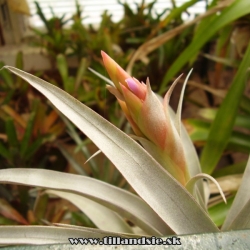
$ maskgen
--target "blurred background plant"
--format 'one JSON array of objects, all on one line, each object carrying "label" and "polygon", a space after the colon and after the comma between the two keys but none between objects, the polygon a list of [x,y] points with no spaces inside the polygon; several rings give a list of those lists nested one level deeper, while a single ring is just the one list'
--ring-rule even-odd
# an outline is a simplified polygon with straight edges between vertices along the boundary
[{"label": "blurred background plant", "polygon": [[[118,1],[124,8],[124,17],[118,22],[112,21],[112,17],[106,10],[102,15],[102,22],[97,26],[92,25],[86,26],[82,22],[86,17],[80,5],[76,0],[76,11],[69,20],[63,15],[58,17],[51,7],[52,18],[46,18],[40,5],[36,2],[37,13],[43,22],[45,29],[32,28],[36,36],[33,44],[42,48],[50,59],[52,67],[49,71],[31,72],[63,89],[113,123],[127,133],[131,131],[113,96],[107,93],[104,82],[87,69],[91,67],[102,75],[107,76],[100,57],[100,51],[104,50],[123,67],[139,80],[145,81],[146,77],[150,78],[152,89],[161,95],[165,93],[169,84],[177,76],[193,67],[193,74],[188,83],[183,110],[184,123],[201,157],[201,164],[204,171],[219,179],[221,184],[228,179],[232,180],[226,186],[222,186],[229,200],[227,205],[221,204],[221,199],[216,192],[210,201],[211,211],[218,226],[222,225],[223,220],[238,187],[230,188],[233,182],[241,183],[239,176],[243,173],[250,147],[249,138],[249,90],[247,84],[245,71],[249,69],[247,50],[250,35],[249,4],[245,0],[206,1],[206,11],[186,23],[183,18],[184,13],[188,15],[188,8],[196,4],[198,0],[187,1],[179,7],[172,0],[172,8],[163,10],[157,14],[152,10],[157,1],[148,3],[144,0],[136,4],[135,11],[129,4]],[[1,82],[0,86],[1,96],[0,123],[1,132],[0,157],[3,168],[18,167],[27,167],[46,168],[91,176],[124,188],[130,188],[121,175],[107,159],[100,154],[86,164],[82,164],[98,149],[65,118],[59,115],[56,109],[37,92],[32,89],[22,80],[4,70],[0,72]],[[12,187],[13,192],[9,192],[10,186],[1,185],[1,194],[9,205],[13,203],[26,222],[45,223],[45,221],[61,221],[67,211],[63,208],[58,219],[51,219],[54,215],[45,215],[50,202],[47,195],[41,193],[36,203],[34,196],[28,189],[17,191],[17,187]],[[82,220],[81,225],[92,225],[83,213],[71,212],[71,223]],[[26,216],[31,209],[35,215],[39,205],[44,208],[35,219],[30,219]],[[179,93],[178,86],[171,99],[171,105],[176,109]],[[16,67],[22,69],[22,55],[18,54]],[[25,204],[25,208],[19,208],[16,203]],[[28,204],[27,197],[33,202]],[[246,57],[245,64],[241,61]]]},{"label": "blurred background plant", "polygon": [[[29,87],[26,82],[10,74],[5,70],[0,71],[0,133],[1,137],[0,146],[0,155],[1,169],[12,168],[16,167],[21,168],[34,168],[53,169],[59,171],[65,171],[68,162],[63,158],[61,153],[55,145],[56,140],[62,135],[65,129],[65,125],[59,118],[57,113],[46,104],[40,94]],[[31,209],[36,199],[29,197],[29,188],[10,185],[0,185],[1,198],[0,207],[0,216],[1,224],[18,224],[16,223],[27,224],[32,223],[36,220],[34,215],[32,218]],[[16,60],[16,67],[23,69],[23,58],[22,53],[18,53]],[[4,65],[1,61],[1,67]],[[35,207],[39,210],[41,208]]]}]

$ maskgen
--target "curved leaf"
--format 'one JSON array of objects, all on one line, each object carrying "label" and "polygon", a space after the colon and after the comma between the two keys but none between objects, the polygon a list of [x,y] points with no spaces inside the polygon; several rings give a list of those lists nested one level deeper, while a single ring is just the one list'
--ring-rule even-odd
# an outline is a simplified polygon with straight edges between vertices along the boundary
[{"label": "curved leaf", "polygon": [[189,181],[186,185],[187,190],[188,190],[192,193],[196,184],[197,180],[203,179],[207,179],[214,183],[222,197],[224,202],[227,203],[225,196],[222,189],[221,188],[218,182],[211,176],[207,174],[201,173],[199,174],[198,174],[190,179]]},{"label": "curved leaf", "polygon": [[106,206],[120,214],[120,215],[130,219],[145,231],[151,234],[167,234],[172,233],[163,222],[146,203],[137,196],[129,192],[106,183],[89,177],[59,172],[50,170],[36,169],[24,169],[21,168],[17,169],[8,169],[0,170],[0,182],[34,186],[44,188],[71,192],[82,195]]}]

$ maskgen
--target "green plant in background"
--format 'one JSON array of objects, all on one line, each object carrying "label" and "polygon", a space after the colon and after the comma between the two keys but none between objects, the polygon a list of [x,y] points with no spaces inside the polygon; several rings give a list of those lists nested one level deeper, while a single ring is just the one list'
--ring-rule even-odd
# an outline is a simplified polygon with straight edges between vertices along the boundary
[{"label": "green plant in background", "polygon": [[[89,106],[96,108],[100,113],[104,113],[103,112],[112,101],[113,100],[107,97],[106,92],[102,83],[99,79],[92,82],[93,76],[91,72],[86,73],[88,66],[89,62],[86,58],[82,58],[79,66],[76,72],[71,70],[68,65],[66,58],[63,54],[58,54],[56,58],[56,65],[60,75],[61,81],[54,81],[56,86],[61,86],[59,83],[62,82],[63,89],[69,93],[76,97],[82,102]],[[75,72],[75,77],[69,75]]]},{"label": "green plant in background", "polygon": [[[118,40],[119,34],[121,27],[121,23],[114,23],[111,18],[111,14],[109,16],[106,10],[102,15],[102,19],[98,27],[93,27],[93,25],[86,26],[82,24],[83,16],[82,18],[83,12],[80,6],[76,0],[76,7],[77,11],[75,15],[73,15],[73,23],[71,27],[67,30],[67,34],[69,41],[68,45],[71,52],[68,56],[77,56],[78,60],[80,61],[82,57],[86,57],[90,61],[96,62],[100,62],[97,55],[99,54],[101,44],[108,51],[112,54],[114,49],[115,44],[119,46],[119,41]],[[120,48],[118,47],[117,50]]]},{"label": "green plant in background", "polygon": [[[74,22],[65,29],[61,24],[62,30],[64,46],[68,48],[60,51],[56,50],[52,53],[49,53],[54,61],[59,53],[65,55],[67,59],[73,56],[77,57],[79,65],[82,58],[86,58],[90,65],[103,75],[105,73],[102,68],[98,56],[100,50],[105,50],[112,56],[118,56],[118,62],[122,67],[126,66],[134,52],[135,48],[143,44],[151,39],[155,36],[166,32],[178,27],[183,24],[182,13],[186,11],[188,7],[193,5],[199,0],[192,0],[179,7],[174,4],[172,10],[164,9],[160,14],[152,12],[157,1],[152,1],[151,3],[147,3],[143,0],[137,7],[134,12],[127,3],[122,3],[118,1],[124,8],[124,16],[121,21],[114,23],[106,11],[103,13],[101,22],[96,29],[90,24],[88,28],[81,23],[84,18],[82,8],[76,0],[76,12],[71,19]],[[188,28],[180,34],[176,34],[174,38],[170,41],[157,47],[158,49],[147,58],[142,58],[145,63],[138,63],[135,70],[139,79],[149,76],[153,83],[152,88],[157,90],[166,70],[165,66],[169,67],[172,63],[190,42],[192,38],[194,26]],[[38,12],[41,19],[47,27],[50,20],[47,21],[37,3]],[[56,35],[48,32],[46,33],[37,33],[39,37],[48,36],[53,40],[57,39]],[[90,78],[92,76],[85,71],[86,77]],[[92,85],[97,79],[92,78]],[[166,18],[165,16],[168,10],[170,13]],[[46,45],[41,47],[47,49]]]},{"label": "green plant in background", "polygon": [[[134,52],[134,49],[143,47],[142,54],[150,50],[150,46],[145,46],[149,41],[154,40],[154,38],[174,29],[182,25],[184,22],[182,15],[187,9],[189,7],[195,4],[198,0],[192,0],[177,8],[174,1],[171,1],[173,5],[171,9],[165,9],[159,14],[153,11],[153,9],[157,1],[153,1],[149,3],[145,3],[145,1],[141,1],[134,12],[127,3],[122,4],[124,7],[124,16],[120,23],[124,24],[120,34],[120,45],[124,52],[125,51],[132,52],[132,62],[139,49]],[[181,52],[190,43],[193,33],[193,27],[187,29],[181,34],[177,34],[172,40],[158,46],[156,50],[149,55],[143,56],[140,57],[142,63],[139,62],[133,66],[134,73],[135,71],[139,79],[145,79],[145,77],[149,76],[152,82],[152,89],[157,90],[167,69]],[[131,72],[131,60],[129,60],[129,72]],[[169,15],[165,14],[169,12]]]},{"label": "green plant in background", "polygon": [[[191,29],[191,38],[192,42],[184,44],[184,50],[179,51],[173,55],[173,60],[170,65],[165,66],[164,76],[160,82],[159,91],[160,94],[164,93],[167,85],[178,72],[189,62],[193,63],[195,57],[205,44],[209,42],[214,35],[226,25],[249,13],[249,2],[242,0],[219,2],[214,0],[207,7],[206,12],[189,21],[162,33],[141,45],[133,55],[127,67],[127,71],[131,73],[133,69],[135,61],[140,60],[145,60],[148,56],[153,55],[153,52],[160,48],[163,44],[167,44],[172,41],[175,37],[188,31],[188,29],[194,25],[198,26],[194,29],[196,30]],[[174,8],[170,14],[163,21],[162,26],[164,22],[168,23],[178,15],[180,15],[187,8],[196,2],[190,1],[178,8]],[[176,47],[173,42],[174,46],[170,46],[170,50]],[[222,14],[217,15],[218,11]],[[173,52],[167,51],[171,54]]]},{"label": "green plant in background", "polygon": [[61,53],[65,53],[67,48],[67,39],[64,33],[64,28],[65,24],[70,20],[65,20],[65,14],[61,17],[57,17],[53,11],[51,7],[51,12],[53,17],[50,19],[46,19],[46,18],[38,2],[34,1],[37,9],[37,13],[43,22],[45,26],[47,33],[43,32],[38,29],[32,28],[36,35],[38,35],[41,39],[38,45],[44,48],[45,47],[49,55],[53,58],[58,54]]},{"label": "green plant in background", "polygon": [[[2,70],[0,73],[1,88],[0,109],[0,118],[2,138],[4,139],[4,143],[0,143],[2,149],[1,153],[4,158],[1,160],[5,160],[4,167],[11,167],[15,166],[24,167],[29,167],[34,164],[39,164],[39,167],[49,164],[43,161],[44,156],[38,157],[37,152],[43,145],[54,140],[61,135],[64,130],[64,124],[58,120],[58,115],[54,110],[50,110],[47,105],[42,102],[41,97],[30,89],[26,82],[14,77],[7,70]],[[18,53],[16,60],[16,67],[22,69],[23,67],[23,62],[22,53]],[[2,67],[5,64],[1,63]]]},{"label": "green plant in background", "polygon": [[[82,24],[84,18],[82,8],[76,0],[76,13],[68,20],[64,21],[65,14],[61,17],[56,17],[52,9],[51,10],[53,17],[47,20],[38,2],[35,2],[37,9],[37,13],[43,22],[46,28],[46,32],[41,31],[37,29],[32,28],[41,40],[40,46],[48,51],[53,60],[56,60],[57,54],[62,54],[68,57],[76,56],[79,62],[80,62],[83,57],[88,59],[88,61],[92,61],[94,62],[98,61],[97,52],[100,51],[100,44],[109,52],[113,53],[113,44],[116,43],[118,44],[118,35],[120,27],[120,23],[114,23],[111,19],[111,15],[108,15],[106,11],[102,14],[102,20],[98,28],[94,28],[91,24],[88,28]],[[69,20],[73,22],[71,25],[65,26]],[[44,39],[47,43],[43,44],[42,42]]]},{"label": "green plant in background", "polygon": [[[136,134],[149,143],[144,144],[145,149],[124,133],[87,107],[60,89],[34,76],[12,67],[5,67],[26,80],[40,91],[64,114],[87,135],[114,164],[124,176],[139,196],[88,177],[37,169],[11,169],[1,170],[0,181],[6,183],[13,183],[32,186],[59,191],[46,191],[47,193],[66,198],[80,207],[82,211],[86,211],[91,219],[95,218],[95,223],[100,229],[93,229],[69,227],[45,227],[50,230],[45,230],[57,243],[68,242],[64,239],[57,239],[58,233],[68,238],[74,232],[76,238],[78,234],[82,237],[97,237],[101,238],[108,235],[117,235],[130,238],[132,230],[124,222],[122,218],[126,218],[142,228],[145,234],[160,236],[172,234],[180,234],[210,232],[218,232],[217,228],[209,217],[206,209],[207,199],[204,191],[205,185],[199,178],[212,178],[207,175],[201,174],[198,158],[192,144],[179,120],[180,107],[176,115],[171,114],[169,107],[165,108],[163,116],[167,118],[159,124],[161,104],[160,99],[152,92],[148,81],[146,85],[129,76],[126,72],[105,54],[103,54],[104,64],[114,84],[109,87],[110,92],[116,95],[121,106],[132,126]],[[241,186],[223,225],[223,230],[245,228],[249,227],[247,218],[249,217],[248,209],[249,197],[244,190],[248,190],[249,163],[248,163]],[[32,243],[31,238],[43,243],[51,243],[43,235],[39,234],[40,228],[27,226],[17,232],[15,227],[5,227],[0,229],[4,232],[9,240],[5,239],[4,243],[13,244],[19,244],[18,238],[23,238],[24,233],[32,235],[25,243]],[[178,180],[182,173],[177,173],[174,179],[170,173],[175,163],[175,158],[183,149],[183,153],[180,157],[184,162],[191,178],[181,184]],[[174,150],[169,152],[169,156],[165,169],[159,162],[157,153],[160,149],[163,138],[174,146]],[[168,134],[164,134],[160,129],[160,125],[169,127]],[[166,95],[163,105],[167,105],[172,89]],[[109,224],[101,223],[102,218],[108,214]],[[137,117],[145,118],[145,122],[141,124]],[[90,207],[90,211],[84,207],[85,201]],[[93,207],[100,209],[98,217]],[[5,233],[12,228],[12,236]],[[147,115],[146,110],[151,113],[154,119]],[[118,228],[120,233],[115,232]],[[109,230],[112,224],[112,231]],[[154,120],[157,124],[153,124]]]},{"label": "green plant in background", "polygon": [[[15,77],[8,71],[2,70],[0,73],[0,131],[1,138],[0,143],[0,155],[1,169],[14,168],[31,168],[35,165],[39,168],[43,168],[52,169],[60,171],[65,169],[67,163],[58,149],[54,145],[55,140],[64,133],[64,124],[60,121],[57,113],[42,102],[41,97],[36,93],[30,89],[26,82]],[[6,186],[0,185],[0,192],[1,197],[0,206],[0,224],[15,224],[19,223],[24,224],[39,222],[35,215],[30,217],[30,208],[36,199],[31,197],[27,188],[21,187]],[[18,53],[16,60],[16,66],[21,69],[23,68],[23,58],[22,53]],[[1,63],[2,67],[5,64]]]},{"label": "green plant in background", "polygon": [[[8,71],[1,71],[1,84],[0,89],[2,93],[1,95],[2,99],[2,103],[6,103],[7,102],[12,98],[15,93],[16,92],[20,92],[20,94],[26,93],[27,89],[29,85],[21,79],[14,79]],[[20,69],[23,69],[23,54],[22,52],[18,52],[16,58],[15,66]],[[0,62],[0,67],[2,68],[5,64],[2,62]]]},{"label": "green plant in background", "polygon": [[[82,58],[86,58],[90,65],[103,75],[104,73],[97,55],[101,49],[105,50],[112,56],[118,56],[118,63],[123,67],[129,63],[127,70],[130,74],[133,69],[139,79],[145,79],[148,75],[152,82],[152,89],[162,94],[166,90],[166,86],[174,75],[181,71],[187,62],[193,63],[195,56],[203,46],[211,40],[215,34],[219,31],[226,25],[248,13],[248,3],[243,0],[219,2],[215,0],[208,4],[206,12],[186,23],[183,20],[182,14],[187,11],[189,7],[197,3],[197,0],[191,0],[177,8],[174,0],[172,9],[165,9],[159,14],[153,12],[156,1],[147,4],[143,1],[137,5],[135,12],[127,3],[122,4],[124,9],[124,17],[120,22],[116,23],[112,22],[111,17],[105,11],[99,28],[85,27],[82,23],[82,9],[76,1],[76,13],[72,18],[73,24],[63,31],[65,37],[65,44],[68,52],[60,52],[68,57],[75,55],[80,63]],[[203,36],[204,29],[209,31]],[[58,53],[54,52],[54,61]],[[87,78],[92,77],[86,71]],[[215,25],[209,25],[212,20]],[[221,11],[221,16],[216,14]],[[44,14],[40,17],[44,20]],[[135,47],[139,47],[134,53]],[[133,63],[139,60],[137,64]],[[92,82],[96,81],[92,78]]]},{"label": "green plant in background", "polygon": [[[249,153],[249,128],[247,120],[249,113],[249,99],[245,90],[247,79],[242,72],[246,72],[249,67],[249,20],[249,15],[237,20],[236,24],[232,23],[226,26],[220,35],[216,44],[215,55],[211,55],[205,54],[204,56],[210,60],[215,61],[213,65],[214,71],[212,80],[214,88],[218,88],[221,81],[223,71],[229,72],[231,78],[234,77],[228,90],[223,90],[222,95],[217,95],[222,99],[219,103],[222,103],[220,108],[216,111],[207,108],[200,110],[200,115],[205,118],[211,121],[191,120],[187,121],[188,126],[190,126],[190,132],[194,140],[203,141],[207,141],[204,151],[201,158],[204,171],[212,174],[225,148],[237,151]],[[219,106],[215,95],[209,95],[210,106]],[[207,73],[203,81],[209,82]]]},{"label": "green plant in background", "polygon": [[[114,45],[117,40],[120,24],[112,23],[111,16],[104,12],[102,16],[102,21],[98,29],[91,27],[93,26],[86,27],[82,24],[82,20],[84,19],[81,7],[76,0],[76,12],[70,20],[74,22],[66,30],[65,25],[64,18],[56,18],[54,15],[51,20],[47,20],[44,15],[41,8],[38,3],[36,3],[37,11],[47,30],[46,32],[36,30],[36,33],[41,40],[40,46],[47,50],[52,61],[55,70],[52,72],[44,72],[42,77],[67,91],[78,99],[105,116],[109,119],[109,109],[113,109],[114,98],[107,98],[105,87],[102,81],[93,76],[93,74],[86,69],[90,64],[101,73],[105,74],[100,60],[96,55],[100,50],[100,45],[112,54]],[[52,46],[42,45],[44,35],[49,41],[52,40],[54,45]],[[61,24],[59,30],[54,30],[53,25],[54,19],[59,20]],[[76,57],[76,66],[69,66],[69,59]],[[59,39],[62,46],[57,46],[57,40]],[[56,49],[53,48],[55,44]]]},{"label": "green plant in background", "polygon": [[[145,79],[148,75],[152,82],[152,90],[159,90],[164,74],[189,43],[190,43],[195,35],[194,24],[210,15],[215,16],[217,11],[226,8],[229,4],[225,3],[215,7],[209,12],[196,19],[191,21],[193,23],[187,25],[183,23],[182,14],[191,6],[195,4],[198,0],[191,0],[179,7],[174,4],[171,10],[164,9],[161,14],[152,13],[155,5],[156,1],[147,4],[143,1],[137,5],[137,9],[134,12],[128,4],[122,4],[124,9],[124,17],[120,22],[115,23],[111,20],[111,16],[104,12],[99,28],[87,27],[82,24],[83,16],[83,12],[80,5],[76,1],[76,12],[72,18],[73,24],[62,31],[65,37],[65,45],[68,49],[59,55],[55,52],[54,57],[62,79],[62,85],[54,74],[45,80],[56,83],[59,87],[63,86],[66,91],[73,94],[69,88],[77,89],[75,97],[93,108],[101,114],[110,114],[109,110],[104,111],[104,107],[111,107],[114,99],[107,100],[107,96],[100,80],[93,77],[89,71],[78,71],[82,77],[76,79],[77,84],[74,85],[72,77],[66,77],[66,75],[76,75],[76,69],[68,67],[68,58],[72,56],[77,56],[79,69],[85,64],[83,68],[90,65],[102,74],[105,74],[102,67],[97,53],[102,49],[106,51],[112,56],[117,56],[119,64],[123,67],[129,62],[129,73],[132,67],[131,62],[137,59],[141,59],[143,63],[138,62],[134,70],[139,79]],[[140,46],[133,56],[135,47]],[[82,85],[78,88],[80,82],[83,83],[84,87]],[[46,18],[41,14],[41,20]],[[41,13],[41,7],[37,12]],[[154,52],[148,56],[150,51]],[[165,16],[168,10],[169,14]],[[132,60],[130,60],[132,54]]]},{"label": "green plant in background", "polygon": [[80,67],[79,67],[75,78],[71,76],[69,76],[69,71],[65,56],[62,54],[58,54],[56,58],[57,60],[57,67],[61,77],[63,86],[64,89],[71,94],[74,95],[77,93],[78,93],[79,97],[84,94],[81,92],[87,92],[85,89],[85,91],[80,87],[82,87],[81,83],[82,79],[87,67],[86,63],[87,65],[86,59],[83,58],[81,61]]},{"label": "green plant in background", "polygon": [[121,43],[120,43],[123,50],[125,51],[129,49],[134,49],[143,43],[150,37],[149,35],[154,32],[155,29],[158,25],[160,21],[162,16],[166,13],[167,9],[163,10],[161,14],[153,13],[153,8],[157,1],[153,1],[149,3],[145,3],[145,0],[142,0],[140,4],[135,3],[136,5],[136,10],[134,11],[126,2],[124,3],[118,1],[119,4],[123,6],[124,12],[124,16],[121,21],[123,28],[120,35]]}]

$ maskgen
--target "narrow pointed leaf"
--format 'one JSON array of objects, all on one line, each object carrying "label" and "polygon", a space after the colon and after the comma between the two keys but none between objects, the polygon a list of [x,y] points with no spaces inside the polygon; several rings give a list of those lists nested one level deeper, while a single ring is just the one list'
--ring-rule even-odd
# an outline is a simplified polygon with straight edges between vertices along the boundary
[{"label": "narrow pointed leaf", "polygon": [[20,150],[21,156],[24,156],[27,152],[28,147],[29,143],[32,133],[33,126],[35,117],[35,112],[34,112],[32,113],[31,114],[29,120],[27,124],[27,125],[23,138],[22,138]]},{"label": "narrow pointed leaf", "polygon": [[[14,81],[11,76],[10,72],[6,71],[7,70],[2,70],[0,73],[0,77],[2,78],[4,83],[7,85],[8,85],[9,88],[12,89],[14,88],[14,84],[13,83]],[[4,63],[2,62],[0,62],[0,68],[4,67]]]},{"label": "narrow pointed leaf", "polygon": [[97,151],[84,162],[84,164],[88,163],[88,162],[94,158],[94,157],[98,155],[103,151],[99,150]]},{"label": "narrow pointed leaf", "polygon": [[5,124],[7,136],[8,136],[8,142],[10,146],[14,147],[18,145],[18,141],[16,131],[16,129],[14,125],[13,119],[7,119]]},{"label": "narrow pointed leaf", "polygon": [[207,142],[202,152],[201,159],[201,164],[203,172],[210,174],[213,172],[223,152],[227,145],[232,132],[233,127],[242,95],[244,91],[247,78],[247,70],[250,64],[250,43],[240,66],[229,90],[224,100],[217,113],[214,121],[211,126]]},{"label": "narrow pointed leaf", "polygon": [[183,102],[185,89],[189,78],[193,70],[194,69],[191,69],[187,76],[185,80],[182,88],[181,93],[179,100],[178,106],[176,114],[176,121],[175,119],[176,128],[179,134],[181,134],[181,114]]}]

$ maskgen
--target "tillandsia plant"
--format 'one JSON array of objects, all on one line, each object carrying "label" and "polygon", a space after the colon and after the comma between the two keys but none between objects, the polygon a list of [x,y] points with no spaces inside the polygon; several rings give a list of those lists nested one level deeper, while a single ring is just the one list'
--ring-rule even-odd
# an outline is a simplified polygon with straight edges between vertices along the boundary
[{"label": "tillandsia plant", "polygon": [[[94,223],[99,229],[79,227],[67,225],[35,226],[8,226],[0,227],[0,244],[35,244],[68,243],[68,237],[102,238],[106,236],[137,237],[130,226],[126,223],[127,219],[142,229],[144,235],[162,236],[211,232],[219,232],[218,228],[209,217],[206,207],[207,202],[206,185],[200,179],[195,186],[195,180],[210,176],[201,174],[199,162],[194,147],[180,121],[180,113],[181,101],[176,116],[167,104],[173,87],[169,91],[162,101],[151,91],[149,80],[144,84],[129,76],[125,71],[103,52],[104,64],[113,82],[109,81],[109,91],[116,96],[130,123],[136,135],[135,139],[139,141],[144,147],[86,106],[59,88],[23,71],[9,66],[5,67],[28,82],[47,97],[50,101],[96,144],[99,149],[104,153],[123,175],[138,195],[89,177],[41,169],[6,169],[0,170],[0,183],[17,184],[36,187],[44,189],[46,193],[62,197],[77,205]],[[241,187],[223,226],[223,230],[249,228],[250,222],[244,218],[249,218],[250,195],[248,183],[250,163],[248,163]]]},{"label": "tillandsia plant", "polygon": [[109,75],[115,85],[107,86],[108,90],[117,97],[117,99],[131,125],[136,137],[135,137],[154,158],[175,178],[184,186],[190,178],[187,164],[185,159],[184,150],[181,142],[180,133],[181,134],[179,120],[175,122],[179,124],[174,124],[170,117],[170,112],[168,104],[171,93],[174,86],[167,92],[162,103],[159,98],[152,92],[148,78],[146,84],[142,83],[128,75],[119,65],[109,57],[106,53],[102,52],[104,63]]}]

